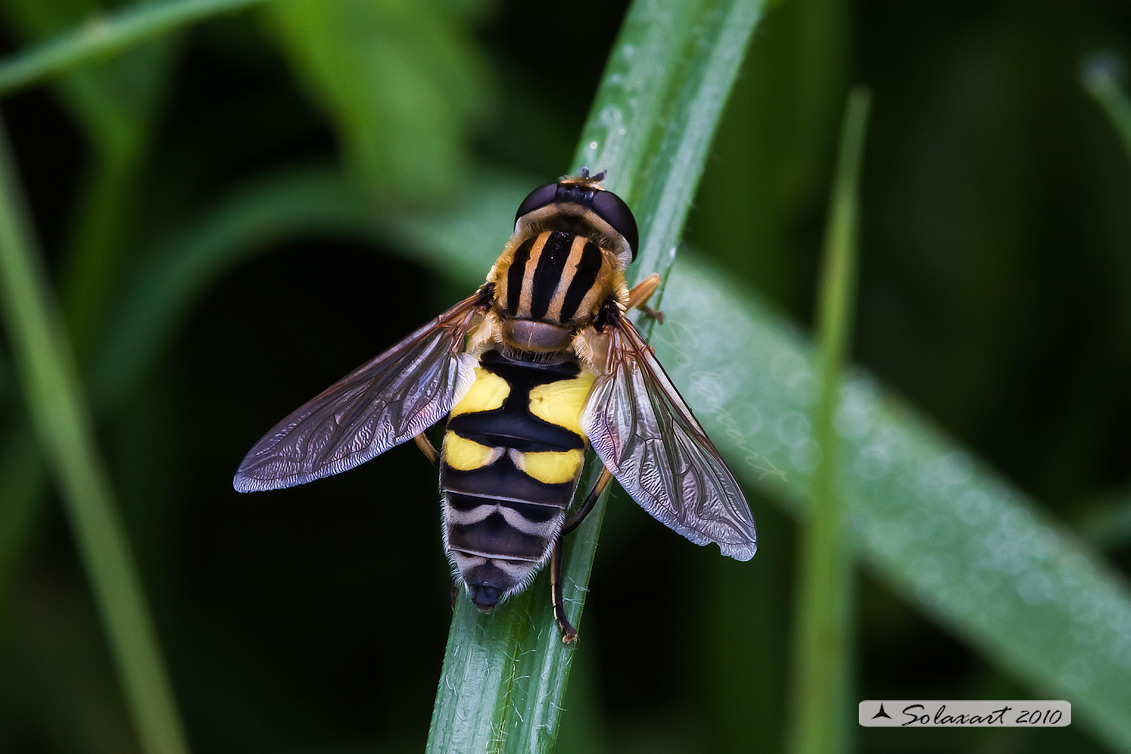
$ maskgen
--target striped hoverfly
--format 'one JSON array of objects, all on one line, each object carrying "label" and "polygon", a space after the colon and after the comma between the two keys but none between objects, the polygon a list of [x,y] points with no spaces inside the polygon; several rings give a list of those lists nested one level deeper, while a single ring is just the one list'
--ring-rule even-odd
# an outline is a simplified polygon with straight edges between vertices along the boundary
[{"label": "striped hoverfly", "polygon": [[[578,636],[565,614],[562,595],[562,538],[580,524],[612,477],[650,515],[696,544],[717,543],[724,555],[747,561],[756,551],[756,526],[740,486],[626,313],[636,307],[659,316],[645,305],[662,280],[654,273],[630,291],[624,274],[639,245],[637,223],[624,201],[602,187],[603,174],[585,171],[530,192],[516,213],[515,229],[480,289],[336,383],[278,423],[251,449],[238,468],[233,484],[241,493],[290,487],[350,469],[410,439],[439,467],[444,545],[455,584],[483,612],[526,588],[549,560],[553,610],[566,644]],[[570,510],[587,447],[592,447],[604,467],[594,488],[580,505]],[[423,432],[448,416],[442,449],[438,453]]]}]

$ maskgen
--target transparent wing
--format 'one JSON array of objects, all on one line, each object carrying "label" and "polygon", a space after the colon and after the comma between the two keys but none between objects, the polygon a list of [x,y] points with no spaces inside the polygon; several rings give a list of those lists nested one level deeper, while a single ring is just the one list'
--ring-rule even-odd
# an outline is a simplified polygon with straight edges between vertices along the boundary
[{"label": "transparent wing", "polygon": [[653,517],[700,546],[714,541],[724,555],[748,561],[756,552],[756,526],[740,486],[634,325],[622,316],[611,330],[607,373],[596,377],[582,415],[582,426],[598,456],[629,495]]},{"label": "transparent wing", "polygon": [[368,363],[361,366],[279,422],[251,449],[238,468],[233,484],[240,492],[261,491],[293,486],[348,470],[411,438],[439,421],[474,382],[474,358],[461,353],[467,334],[480,320],[482,298],[479,292],[444,313]]}]

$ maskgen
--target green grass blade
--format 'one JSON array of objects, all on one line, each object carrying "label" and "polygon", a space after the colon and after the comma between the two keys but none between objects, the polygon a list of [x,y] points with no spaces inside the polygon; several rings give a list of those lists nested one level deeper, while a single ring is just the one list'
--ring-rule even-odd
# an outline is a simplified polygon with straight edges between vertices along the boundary
[{"label": "green grass blade", "polygon": [[849,684],[852,628],[853,563],[850,550],[844,536],[846,518],[837,485],[838,461],[834,420],[839,398],[839,389],[849,344],[857,262],[858,182],[869,99],[864,91],[855,91],[850,97],[845,116],[839,159],[829,216],[818,303],[820,368],[818,377],[819,395],[813,420],[814,432],[821,448],[813,478],[813,505],[801,530],[800,560],[791,726],[788,736],[794,754],[821,753],[833,754],[851,749],[848,713],[852,706]]},{"label": "green grass blade", "polygon": [[[224,274],[279,238],[299,237],[308,232],[364,238],[377,236],[375,222],[338,171],[329,166],[301,167],[278,173],[268,173],[218,199],[211,207],[187,220],[184,227],[146,248],[121,284],[108,311],[101,314],[100,335],[91,346],[91,364],[87,378],[91,407],[97,419],[114,413],[137,389],[198,302]],[[0,454],[0,488],[6,493],[0,509],[0,607],[23,548],[34,539],[26,533],[38,521],[46,479],[44,464],[37,447],[26,442],[30,429],[25,422],[12,422],[4,430],[2,444],[11,451]],[[0,354],[0,387],[10,388],[4,354]],[[5,612],[0,608],[0,628]]]},{"label": "green grass blade", "polygon": [[[1131,667],[1127,633],[1119,628],[1131,624],[1131,592],[1101,559],[1009,484],[860,370],[843,378],[836,427],[840,444],[838,486],[852,522],[844,534],[877,577],[1031,690],[1032,696],[1071,699],[1080,722],[1117,748],[1131,748]],[[817,354],[795,325],[776,315],[757,297],[695,255],[684,253],[665,297],[666,321],[653,338],[661,359],[741,480],[800,512],[807,508],[812,491],[814,437],[810,422],[818,364]],[[349,220],[342,212],[365,212],[360,203],[330,202],[312,207],[302,227],[383,238],[392,248],[469,287],[478,283],[507,232],[498,226],[539,177],[486,173],[482,192],[471,201],[431,212]],[[225,268],[216,258],[231,253],[230,264],[252,251],[234,239],[260,224],[243,217],[239,203],[222,201],[216,211],[229,219],[197,218],[180,242],[184,254],[201,260],[164,268],[170,279],[150,278],[153,286],[182,291],[185,310]],[[271,186],[294,198],[293,206],[302,205],[301,175],[292,184],[270,175],[260,187],[241,192],[259,197],[245,208],[270,225]],[[330,190],[335,174],[327,172],[309,187],[311,195]],[[735,369],[735,341],[753,355],[740,371]],[[174,280],[179,269],[193,270],[194,284],[186,286]],[[532,587],[536,603],[546,606],[545,583]],[[350,196],[340,175],[334,197]],[[158,343],[171,337],[167,332],[151,336]],[[515,683],[530,681],[516,668]],[[142,299],[157,307],[161,297]],[[280,201],[285,216],[292,204]],[[481,688],[469,682],[467,694]],[[481,249],[481,259],[467,249]]]},{"label": "green grass blade", "polygon": [[12,92],[72,68],[89,60],[116,54],[142,41],[210,16],[235,11],[264,2],[264,0],[170,0],[166,2],[150,2],[127,7],[121,10],[94,17],[82,25],[0,62],[0,94]]},{"label": "green grass blade", "polygon": [[[646,233],[635,273],[638,279],[653,271],[667,272],[724,103],[760,11],[760,4],[745,2],[706,4],[688,2],[663,4],[634,3],[616,44],[580,143],[574,167],[609,170],[608,186],[629,201]],[[450,633],[427,748],[431,752],[468,751],[550,751],[556,739],[573,648],[561,644],[548,597],[548,578],[544,573],[529,590],[487,615],[480,615],[465,598],[459,600]],[[565,543],[564,601],[575,625],[579,624],[604,506],[603,502]],[[583,495],[596,480],[595,464],[590,463],[579,487]]]},{"label": "green grass blade", "polygon": [[1085,89],[1097,102],[1111,121],[1122,141],[1129,157],[1131,157],[1131,101],[1120,88],[1118,72],[1122,69],[1122,62],[1112,54],[1097,54],[1085,61],[1081,74],[1082,83]]},{"label": "green grass blade", "polygon": [[1079,520],[1077,527],[1081,537],[1102,551],[1113,551],[1131,541],[1131,492],[1125,489],[1102,497],[1095,501],[1095,508]]},{"label": "green grass blade", "polygon": [[[1074,718],[1120,750],[1131,748],[1131,657],[1131,590],[1103,559],[1018,490],[861,371],[854,371],[842,381],[836,424],[840,473],[835,481],[851,521],[843,533],[878,578],[1030,689],[1034,698],[1068,699],[1073,705]],[[681,264],[673,270],[664,307],[668,318],[653,338],[659,356],[742,481],[758,485],[800,514],[809,509],[813,497],[816,439],[809,419],[819,367],[818,354],[790,323],[772,314],[766,305],[693,256],[685,253]],[[740,374],[734,368],[733,342],[745,343],[755,357]],[[726,333],[712,325],[726,320]]]},{"label": "green grass blade", "polygon": [[0,300],[32,420],[61,489],[68,514],[92,585],[143,747],[149,753],[178,754],[187,750],[155,636],[121,524],[117,517],[113,495],[95,445],[87,408],[54,302],[27,226],[5,134],[0,130]]},{"label": "green grass blade", "polygon": [[[127,51],[110,58],[85,61],[85,65],[71,67],[50,81],[52,92],[61,102],[90,148],[80,179],[76,186],[69,222],[65,223],[59,279],[60,299],[66,324],[78,361],[83,364],[89,352],[91,328],[95,327],[118,272],[128,265],[138,222],[131,216],[139,203],[138,191],[160,109],[166,104],[171,74],[179,47],[171,38],[154,38],[144,42],[138,37]],[[98,0],[71,0],[49,3],[38,0],[5,0],[4,11],[15,33],[24,40],[57,40],[46,47],[69,53],[80,51],[72,30],[102,13]],[[36,60],[36,47],[12,60]]]},{"label": "green grass blade", "polygon": [[[838,487],[851,522],[844,535],[877,577],[1027,687],[1034,697],[1069,698],[1080,722],[1117,748],[1131,748],[1131,667],[1131,647],[1122,626],[1131,625],[1131,592],[1096,554],[1009,484],[864,373],[857,370],[843,379],[836,425],[840,445]],[[814,434],[810,422],[819,362],[815,350],[793,324],[772,313],[760,299],[694,255],[684,253],[665,297],[666,321],[653,338],[661,359],[741,480],[800,512],[806,510],[813,493]],[[474,200],[425,213],[365,218],[363,204],[333,201],[313,205],[300,227],[379,238],[432,269],[470,287],[476,284],[507,234],[498,224],[540,177],[503,175],[486,171],[482,191]],[[185,255],[200,259],[169,267],[148,282],[161,290],[180,291],[185,311],[229,264],[254,250],[256,226],[271,225],[272,186],[293,200],[277,202],[285,216],[308,195],[350,196],[344,179],[326,171],[303,190],[301,174],[291,183],[273,176],[239,194],[257,197],[249,203],[221,201],[214,216],[196,219],[179,243]],[[735,370],[735,341],[753,355],[743,369]],[[543,678],[515,665],[515,685]],[[532,587],[534,603],[548,609],[544,582]],[[138,297],[140,319],[163,297]],[[452,636],[475,632],[471,624],[453,627]],[[193,270],[191,286],[176,280],[183,270]],[[160,343],[172,336],[168,331],[147,336]],[[468,660],[467,674],[487,668]],[[469,680],[468,695],[483,687]],[[168,318],[163,327],[173,329],[177,318]],[[481,249],[481,259],[467,249]]]},{"label": "green grass blade", "polygon": [[[1071,699],[1080,722],[1117,748],[1131,748],[1131,674],[1127,633],[1118,627],[1131,625],[1131,595],[1126,584],[1098,556],[1040,510],[1037,505],[860,371],[843,379],[836,424],[841,462],[837,482],[852,523],[844,533],[876,576],[1031,690],[1031,695]],[[760,299],[696,257],[685,253],[672,275],[663,306],[669,318],[654,336],[659,356],[741,480],[781,500],[791,510],[804,512],[812,496],[815,437],[810,420],[819,363],[815,351],[794,325],[773,314]],[[487,175],[475,200],[423,214],[370,218],[372,225],[342,217],[342,203],[312,207],[306,226],[381,237],[434,270],[471,286],[477,283],[506,236],[497,219],[509,217],[525,191],[544,177]],[[239,206],[220,204],[230,220],[211,227],[207,218],[195,219],[191,227],[211,230],[181,239],[183,254],[201,259],[165,269],[165,284],[181,292],[186,310],[224,268],[252,250],[233,235],[253,227]],[[512,700],[543,677],[514,666]],[[261,200],[248,204],[247,213],[264,213],[273,202],[265,179]],[[735,341],[754,354],[742,370],[735,370]],[[544,581],[530,592],[539,606],[547,606]],[[180,270],[191,270],[192,285],[175,282]],[[642,182],[649,177],[642,169],[621,179]],[[454,626],[452,636],[473,633],[473,626]],[[164,330],[148,337],[159,343],[171,335]],[[594,167],[615,167],[611,160],[603,164],[583,155]],[[302,194],[298,176],[287,190]],[[177,318],[168,318],[162,328],[175,328]],[[605,132],[591,124],[586,135]],[[481,259],[467,249],[481,249]]]},{"label": "green grass blade", "polygon": [[[1126,583],[1065,527],[1050,520],[1036,504],[858,369],[842,379],[836,425],[839,446],[837,486],[851,521],[844,535],[876,576],[1030,689],[1034,697],[1069,698],[1081,722],[1118,748],[1131,748],[1131,675],[1129,638],[1119,627],[1131,625],[1131,594]],[[655,331],[656,352],[742,482],[777,498],[792,511],[805,512],[813,494],[814,431],[809,421],[820,360],[798,328],[702,259],[685,252],[672,274],[664,305],[666,323]],[[506,234],[496,220],[507,217],[538,177],[485,173],[482,192],[471,201],[426,213],[371,218],[362,204],[333,201],[313,206],[301,227],[378,237],[407,256],[470,287],[478,283]],[[260,223],[241,218],[240,206],[222,202],[225,222],[195,221],[193,227],[211,231],[182,239],[184,254],[202,259],[176,267],[221,274],[216,255],[248,253],[223,228],[242,234]],[[271,187],[294,199],[278,207],[302,206],[301,175],[291,184],[273,177],[245,194],[259,197],[245,208],[270,226]],[[491,649],[507,654],[506,647],[495,646],[467,656],[464,669],[446,668],[442,689],[462,689],[468,697],[484,687],[474,679]],[[149,278],[160,290],[181,290],[186,311],[209,284],[206,275],[184,288],[173,279]],[[463,608],[450,635],[476,641],[479,617]],[[339,190],[332,189],[333,174],[327,173],[310,185],[310,194],[349,197],[344,177]],[[545,582],[538,582],[528,593],[549,619]],[[735,341],[755,356],[739,370],[735,370]],[[530,683],[527,668],[511,670],[516,683]],[[360,213],[356,222],[342,216],[343,208]],[[566,556],[572,566],[579,553],[572,549]],[[509,656],[519,654],[517,637]],[[133,310],[144,319],[148,307]],[[462,671],[466,687],[455,684]],[[483,249],[479,259],[467,249]],[[159,343],[170,335],[151,335]]]},{"label": "green grass blade", "polygon": [[392,197],[399,201],[430,202],[471,177],[469,149],[473,124],[481,120],[488,106],[486,67],[471,29],[478,2],[433,3],[425,13],[416,12],[420,5],[413,0],[338,0],[288,0],[270,7],[271,27],[310,97],[334,124],[347,165],[376,198]]},{"label": "green grass blade", "polygon": [[[1119,750],[1131,748],[1131,638],[1123,627],[1131,625],[1131,589],[1092,548],[1083,545],[1067,527],[1050,519],[1039,506],[862,371],[854,369],[842,379],[835,425],[839,445],[837,486],[850,521],[843,535],[875,576],[1029,689],[1032,697],[1070,699],[1081,724]],[[664,302],[665,324],[655,330],[656,353],[742,482],[772,496],[793,512],[803,513],[812,504],[816,437],[810,420],[820,364],[817,351],[792,322],[772,312],[768,304],[702,259],[685,251],[671,274]],[[427,215],[391,217],[380,231],[416,241],[403,249],[439,272],[455,272],[470,286],[482,278],[482,270],[467,258],[467,249],[500,244],[499,229],[484,214],[507,212],[530,186],[530,179],[492,176],[475,204]],[[735,342],[752,356],[742,369],[735,369]],[[469,678],[468,694],[482,687]],[[547,602],[543,591],[534,602]]]}]

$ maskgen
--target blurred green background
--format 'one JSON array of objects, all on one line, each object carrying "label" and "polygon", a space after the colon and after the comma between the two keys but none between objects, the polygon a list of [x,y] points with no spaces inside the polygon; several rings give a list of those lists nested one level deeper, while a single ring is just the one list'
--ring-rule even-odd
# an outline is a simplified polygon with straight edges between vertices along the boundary
[{"label": "blurred green background", "polygon": [[[506,240],[511,214],[483,218],[498,229],[499,247],[471,248],[447,276],[412,256],[428,239],[407,238],[391,219],[463,206],[501,177],[532,187],[565,173],[626,7],[609,3],[537,4],[475,0],[279,0],[191,25],[5,97],[1,108],[33,222],[97,419],[97,433],[153,615],[189,740],[195,752],[418,751],[425,739],[449,620],[447,566],[441,550],[434,470],[412,448],[394,451],[349,474],[273,495],[239,496],[229,485],[237,462],[263,431],[299,404],[472,289]],[[848,87],[863,82],[874,94],[864,164],[854,360],[1004,477],[1125,576],[1131,564],[1131,397],[1131,159],[1112,124],[1080,85],[1080,63],[1097,49],[1131,55],[1131,9],[1119,2],[858,3],[788,0],[767,10],[731,98],[688,224],[687,241],[699,254],[807,330],[812,325],[817,272],[840,119]],[[796,524],[777,502],[749,489],[763,548],[749,565],[718,564],[614,495],[605,523],[557,751],[678,752],[779,751],[783,743],[794,588]],[[131,752],[139,748],[64,510],[36,450],[7,339],[0,375],[0,752]],[[858,582],[854,698],[1058,698],[1054,690],[1029,687],[865,569]],[[1111,751],[1093,729],[1077,724],[1067,730],[853,730],[859,751]],[[0,49],[7,57],[112,7],[82,0],[0,0]]]}]

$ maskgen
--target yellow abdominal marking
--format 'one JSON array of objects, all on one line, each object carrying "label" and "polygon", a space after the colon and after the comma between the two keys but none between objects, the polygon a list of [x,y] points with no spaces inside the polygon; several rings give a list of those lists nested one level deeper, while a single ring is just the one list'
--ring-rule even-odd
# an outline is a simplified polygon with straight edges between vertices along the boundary
[{"label": "yellow abdominal marking", "polygon": [[443,447],[443,458],[445,463],[452,468],[461,471],[471,471],[491,464],[503,454],[503,449],[489,447],[461,437],[453,432],[448,432],[445,436]]},{"label": "yellow abdominal marking", "polygon": [[530,390],[529,410],[534,416],[573,432],[584,438],[585,434],[580,425],[580,416],[591,387],[594,378],[592,374],[584,371],[575,378],[537,386]]},{"label": "yellow abdominal marking", "polygon": [[461,414],[488,411],[501,408],[510,391],[510,387],[504,379],[480,367],[475,367],[476,379],[472,386],[464,397],[451,411],[451,417]]},{"label": "yellow abdominal marking", "polygon": [[511,451],[511,456],[516,466],[526,474],[540,482],[548,484],[555,484],[572,482],[580,469],[584,458],[583,450],[578,449],[565,451],[525,452]]}]

